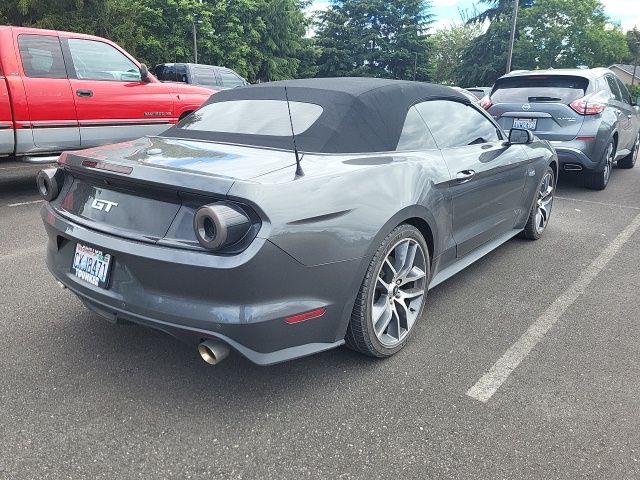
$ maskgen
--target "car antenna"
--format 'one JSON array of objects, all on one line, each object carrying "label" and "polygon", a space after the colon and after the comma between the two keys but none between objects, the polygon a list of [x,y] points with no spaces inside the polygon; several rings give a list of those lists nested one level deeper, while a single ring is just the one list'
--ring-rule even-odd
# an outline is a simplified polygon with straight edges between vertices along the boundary
[{"label": "car antenna", "polygon": [[296,158],[296,176],[304,176],[304,173],[301,167],[300,158],[296,143],[295,131],[293,125],[291,112],[287,89],[286,85],[284,88],[288,111],[291,128],[295,158]]}]

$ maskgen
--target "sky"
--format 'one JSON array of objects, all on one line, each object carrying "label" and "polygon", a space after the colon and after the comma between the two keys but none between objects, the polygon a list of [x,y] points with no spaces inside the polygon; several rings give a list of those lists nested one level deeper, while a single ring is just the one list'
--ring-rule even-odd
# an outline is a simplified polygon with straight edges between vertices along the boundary
[{"label": "sky", "polygon": [[[624,31],[631,29],[637,25],[640,29],[640,0],[601,0],[605,7],[605,10],[613,22],[620,23]],[[431,11],[435,16],[435,22],[434,27],[437,28],[449,25],[460,20],[459,9],[471,11],[477,0],[431,0],[432,7]],[[322,9],[327,7],[329,0],[315,0],[312,9]],[[486,8],[486,5],[480,3],[479,10]]]}]

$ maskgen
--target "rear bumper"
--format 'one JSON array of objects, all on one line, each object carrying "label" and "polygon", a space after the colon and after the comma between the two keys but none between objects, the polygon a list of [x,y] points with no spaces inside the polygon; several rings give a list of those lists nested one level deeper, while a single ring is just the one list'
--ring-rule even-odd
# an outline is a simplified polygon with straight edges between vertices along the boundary
[{"label": "rear bumper", "polygon": [[[217,338],[227,343],[255,363],[265,365],[292,359],[336,347],[344,343],[344,309],[358,292],[351,292],[360,260],[352,260],[313,267],[304,266],[267,240],[257,238],[246,251],[236,256],[223,257],[212,254],[142,243],[98,232],[72,223],[45,204],[41,212],[49,239],[47,249],[47,266],[55,278],[81,298],[87,307],[113,322],[125,320],[161,330],[189,343],[197,343],[206,338]],[[109,289],[101,289],[75,277],[70,270],[73,253],[78,242],[112,254],[113,260]],[[322,307],[327,308],[323,317],[291,325],[284,322],[285,317]]]},{"label": "rear bumper", "polygon": [[566,171],[597,170],[603,166],[601,159],[601,155],[597,155],[596,149],[595,140],[582,141],[576,140],[564,142],[556,141],[549,141],[557,153],[560,165],[560,169]]}]

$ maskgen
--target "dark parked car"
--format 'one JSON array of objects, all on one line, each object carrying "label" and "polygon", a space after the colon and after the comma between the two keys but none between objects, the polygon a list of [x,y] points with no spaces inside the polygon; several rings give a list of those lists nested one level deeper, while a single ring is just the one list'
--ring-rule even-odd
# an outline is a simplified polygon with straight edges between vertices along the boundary
[{"label": "dark parked car", "polygon": [[159,80],[164,81],[178,82],[203,86],[218,90],[227,89],[248,85],[247,81],[231,69],[224,67],[199,64],[185,63],[164,63],[156,66],[154,70],[156,76]]},{"label": "dark parked car", "polygon": [[479,103],[480,101],[476,95],[468,90],[460,87],[454,86],[450,88],[452,88],[463,95],[473,103]]},{"label": "dark parked car", "polygon": [[491,92],[492,87],[469,87],[465,89],[470,92],[480,100]]},{"label": "dark parked car", "polygon": [[558,166],[553,149],[528,131],[514,128],[508,136],[487,113],[448,87],[415,82],[359,78],[338,78],[283,81],[219,92],[200,109],[158,137],[61,155],[58,169],[41,171],[37,181],[46,201],[41,213],[49,238],[46,264],[56,279],[80,297],[87,307],[114,322],[133,322],[153,327],[199,345],[201,357],[213,365],[223,359],[231,347],[258,364],[270,364],[318,352],[345,344],[369,356],[388,357],[403,347],[422,313],[428,288],[436,286],[517,234],[535,240],[543,234],[551,212]]},{"label": "dark parked car", "polygon": [[640,115],[636,99],[632,99],[625,85],[609,69],[600,68],[587,70],[579,69],[513,72],[497,80],[489,97],[485,98],[482,103],[505,130],[513,127],[530,129],[540,138],[549,140],[557,152],[562,170],[584,172],[585,186],[595,189],[606,189],[614,162],[621,168],[632,168],[635,164],[640,146]]}]

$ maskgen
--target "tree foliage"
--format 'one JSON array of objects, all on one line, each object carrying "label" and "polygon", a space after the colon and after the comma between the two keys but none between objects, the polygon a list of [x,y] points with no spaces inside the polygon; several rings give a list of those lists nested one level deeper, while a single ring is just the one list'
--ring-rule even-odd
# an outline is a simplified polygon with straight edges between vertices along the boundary
[{"label": "tree foliage", "polygon": [[632,29],[626,32],[626,41],[629,52],[629,54],[625,60],[627,64],[628,63],[633,64],[640,55],[640,31],[637,26]]},{"label": "tree foliage", "polygon": [[[624,35],[619,27],[610,24],[600,0],[519,0],[521,8],[518,19],[516,39],[513,56],[512,69],[571,68],[584,65],[590,67],[607,66],[619,62],[629,55]],[[489,24],[485,33],[477,37],[465,50],[455,72],[456,79],[463,85],[491,85],[497,78],[505,73],[506,61],[514,2],[510,0],[482,0],[489,7],[469,21],[474,23]]]},{"label": "tree foliage", "polygon": [[432,16],[429,12],[430,3],[423,0],[333,0],[329,8],[320,14],[316,38],[316,44],[321,52],[318,61],[318,76],[370,76],[405,79],[413,78],[416,65],[415,78],[422,80],[428,79],[429,75],[426,61],[429,49],[427,31],[432,21]]},{"label": "tree foliage", "polygon": [[582,65],[590,67],[607,66],[619,61],[628,55],[625,37],[620,29],[609,25],[602,3],[598,0],[547,0],[534,3],[530,8],[523,10],[520,23],[520,37],[516,45],[514,55],[514,68],[572,68]]},{"label": "tree foliage", "polygon": [[[467,24],[431,32],[432,17],[429,0],[332,0],[328,8],[320,13],[312,26],[316,36],[307,37],[312,21],[303,13],[312,0],[202,0],[107,0],[0,0],[0,23],[89,33],[112,39],[150,67],[159,63],[194,61],[192,30],[195,21],[198,35],[198,59],[200,63],[225,65],[236,70],[251,81],[264,81],[295,77],[351,75],[411,79],[415,75],[416,79],[467,86],[492,84],[505,70],[514,0],[478,0],[485,10],[474,13]],[[619,28],[609,24],[600,0],[518,0],[521,7],[513,61],[513,69],[607,66],[619,62],[633,63],[640,39],[637,28],[624,35]]]},{"label": "tree foliage", "polygon": [[464,23],[460,24],[453,24],[448,27],[436,31],[431,37],[430,75],[432,82],[453,85],[458,84],[457,67],[460,65],[464,58],[465,51],[470,48],[475,40],[483,33],[481,25],[476,23]]},{"label": "tree foliage", "polygon": [[308,22],[302,11],[307,1],[295,0],[204,0],[202,4],[195,0],[4,0],[0,5],[0,21],[14,25],[31,26],[88,33],[108,38],[116,42],[140,60],[152,66],[158,63],[193,61],[192,27],[195,19],[198,33],[198,59],[200,63],[221,64],[234,69],[252,81],[281,79],[296,76],[302,59],[309,57],[312,47],[304,38]]}]

